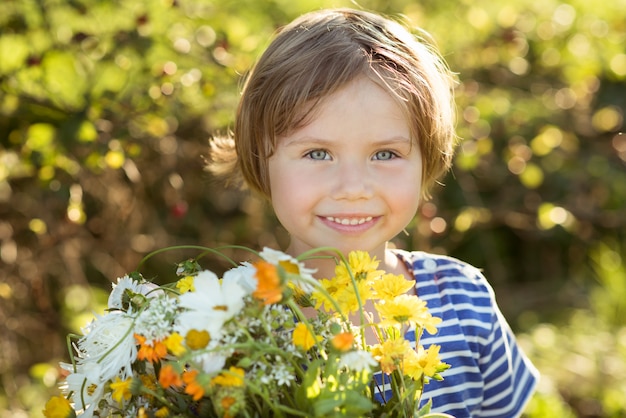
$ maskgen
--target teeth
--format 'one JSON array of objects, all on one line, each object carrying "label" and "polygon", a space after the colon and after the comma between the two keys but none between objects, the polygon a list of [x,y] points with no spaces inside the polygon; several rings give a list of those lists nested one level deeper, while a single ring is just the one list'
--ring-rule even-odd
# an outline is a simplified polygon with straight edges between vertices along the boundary
[{"label": "teeth", "polygon": [[327,220],[343,225],[359,225],[372,220],[372,216],[367,216],[369,217],[361,218],[344,218],[326,217]]}]

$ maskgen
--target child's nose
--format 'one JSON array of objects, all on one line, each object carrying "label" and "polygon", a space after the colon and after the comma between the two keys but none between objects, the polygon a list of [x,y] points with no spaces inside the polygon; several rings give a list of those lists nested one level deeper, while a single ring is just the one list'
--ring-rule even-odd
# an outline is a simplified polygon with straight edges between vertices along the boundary
[{"label": "child's nose", "polygon": [[333,190],[333,197],[336,199],[343,199],[354,200],[371,198],[373,193],[373,176],[365,163],[351,161],[338,164],[336,172],[333,181],[334,185]]}]

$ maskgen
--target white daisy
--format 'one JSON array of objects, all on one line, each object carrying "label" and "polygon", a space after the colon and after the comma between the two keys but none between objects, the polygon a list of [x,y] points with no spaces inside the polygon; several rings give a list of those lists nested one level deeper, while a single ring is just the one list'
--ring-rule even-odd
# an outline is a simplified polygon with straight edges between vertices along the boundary
[{"label": "white daisy", "polygon": [[158,287],[152,283],[140,283],[127,275],[117,279],[117,283],[112,284],[113,289],[108,298],[108,308],[122,310],[128,307],[128,302],[124,303],[124,296],[127,290],[133,293],[140,294],[149,297],[155,297],[159,292],[154,292]]},{"label": "white daisy", "polygon": [[255,267],[249,263],[245,262],[239,266],[231,269],[225,272],[223,276],[223,282],[234,281],[238,283],[246,292],[246,294],[250,294],[256,290],[258,281],[255,277],[256,271]]},{"label": "white daisy", "polygon": [[200,272],[194,279],[195,291],[185,293],[179,297],[179,304],[184,310],[177,318],[176,330],[183,336],[191,329],[207,331],[212,339],[218,339],[221,335],[223,324],[239,312],[244,306],[244,299],[246,292],[235,279],[221,282],[213,272],[206,270]]}]

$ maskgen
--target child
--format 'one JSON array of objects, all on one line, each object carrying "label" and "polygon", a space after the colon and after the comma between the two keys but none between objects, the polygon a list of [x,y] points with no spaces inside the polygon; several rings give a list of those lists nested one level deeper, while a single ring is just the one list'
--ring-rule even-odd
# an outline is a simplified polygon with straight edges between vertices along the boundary
[{"label": "child", "polygon": [[[269,200],[280,222],[290,234],[289,253],[296,256],[309,249],[330,245],[346,253],[352,250],[364,250],[381,260],[380,268],[416,279],[415,291],[427,304],[433,315],[444,319],[436,335],[424,334],[422,345],[440,344],[441,360],[452,365],[442,380],[426,384],[423,400],[433,400],[433,410],[461,417],[518,417],[533,392],[538,376],[536,370],[520,350],[511,331],[496,304],[491,287],[477,269],[452,258],[424,253],[388,249],[387,243],[410,223],[431,185],[450,168],[455,140],[451,74],[437,53],[425,40],[416,38],[400,24],[369,12],[341,9],[308,13],[282,29],[247,77],[236,119],[233,139],[215,139],[212,144],[213,172],[223,172],[235,168],[247,186]],[[313,259],[307,264],[318,269],[318,278],[333,276],[334,262],[328,259]]]}]

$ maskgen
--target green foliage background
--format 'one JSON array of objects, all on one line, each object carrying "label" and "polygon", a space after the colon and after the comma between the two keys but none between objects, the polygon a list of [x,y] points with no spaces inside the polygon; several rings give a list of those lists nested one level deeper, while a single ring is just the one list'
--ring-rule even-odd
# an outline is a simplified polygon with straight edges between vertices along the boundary
[{"label": "green foliage background", "polygon": [[[63,335],[80,328],[105,299],[112,280],[134,269],[147,251],[175,244],[278,246],[285,243],[285,234],[262,201],[239,191],[226,189],[202,170],[208,137],[231,126],[241,78],[277,28],[302,13],[323,7],[352,6],[404,17],[431,32],[459,80],[457,95],[460,144],[453,171],[411,225],[409,237],[398,237],[399,246],[451,254],[484,269],[496,291],[501,307],[543,375],[539,391],[527,409],[528,417],[626,417],[626,162],[626,135],[622,135],[626,102],[626,0],[510,1],[468,0],[362,0],[358,2],[321,0],[2,0],[0,11],[0,417],[37,417],[58,379],[57,361],[68,359]],[[144,269],[158,280],[172,273],[171,263],[184,255],[174,254],[151,261]]]}]

